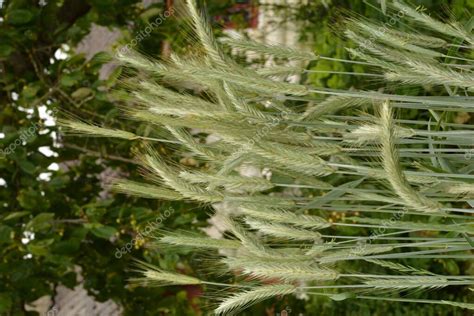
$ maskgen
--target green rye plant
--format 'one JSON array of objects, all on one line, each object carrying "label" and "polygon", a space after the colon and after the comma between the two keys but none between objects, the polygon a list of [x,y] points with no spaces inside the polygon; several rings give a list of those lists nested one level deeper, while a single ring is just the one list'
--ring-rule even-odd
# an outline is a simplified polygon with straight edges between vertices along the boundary
[{"label": "green rye plant", "polygon": [[[124,111],[130,119],[148,123],[161,138],[146,138],[129,132],[64,120],[61,124],[76,133],[141,141],[145,149],[137,155],[149,183],[120,180],[113,186],[120,192],[151,198],[190,200],[211,204],[224,202],[232,210],[223,217],[228,232],[221,240],[193,233],[157,232],[159,243],[192,248],[196,251],[213,250],[214,264],[225,266],[230,279],[228,283],[217,283],[164,271],[147,263],[138,263],[140,277],[131,280],[145,286],[200,284],[219,296],[215,314],[231,314],[259,301],[278,296],[300,293],[327,297],[336,301],[358,299],[445,305],[473,310],[474,304],[436,299],[418,299],[410,295],[423,291],[450,287],[474,289],[474,276],[435,273],[416,266],[416,262],[452,259],[462,263],[473,260],[474,159],[465,154],[474,146],[474,124],[455,122],[456,115],[474,112],[473,36],[470,30],[455,22],[443,23],[400,1],[383,2],[383,11],[398,22],[391,27],[359,18],[348,18],[346,36],[356,44],[347,50],[355,57],[350,60],[335,60],[331,57],[238,38],[216,40],[194,0],[187,0],[186,7],[202,53],[186,57],[173,56],[168,60],[158,61],[136,53],[119,55],[119,61],[134,71],[124,82]],[[387,91],[334,90],[280,80],[287,75],[305,71],[285,64],[289,60],[346,62],[366,66],[376,77],[389,83]],[[243,67],[224,54],[221,45],[274,57],[279,64],[272,68]],[[172,143],[177,156],[190,155],[203,166],[199,171],[162,159],[157,146]],[[270,178],[244,176],[237,171],[245,165],[271,169]],[[400,119],[408,111],[417,113],[417,119]],[[354,272],[353,261],[365,262],[364,268]],[[300,194],[286,194],[289,189],[299,190]],[[210,135],[214,136],[215,142],[203,142]],[[409,91],[422,91],[412,96]],[[361,76],[369,73],[350,73]]]}]

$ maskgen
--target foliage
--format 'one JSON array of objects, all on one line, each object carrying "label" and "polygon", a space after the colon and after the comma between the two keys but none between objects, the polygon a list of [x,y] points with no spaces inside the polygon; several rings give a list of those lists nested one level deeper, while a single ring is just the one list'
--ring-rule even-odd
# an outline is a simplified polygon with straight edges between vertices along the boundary
[{"label": "foliage", "polygon": [[[129,275],[122,273],[129,268],[132,258],[152,257],[171,268],[177,256],[172,253],[152,254],[143,246],[145,239],[138,239],[149,224],[171,207],[174,212],[162,220],[162,226],[185,227],[199,216],[189,212],[190,205],[114,195],[101,181],[124,173],[133,178],[139,175],[137,166],[132,159],[134,148],[140,145],[127,140],[114,142],[104,139],[62,138],[52,120],[61,112],[67,115],[140,130],[147,130],[147,125],[121,124],[116,119],[118,114],[109,95],[122,69],[118,68],[106,79],[99,78],[103,65],[112,59],[106,52],[100,52],[90,59],[72,49],[88,34],[93,24],[118,28],[124,33],[124,41],[130,41],[148,22],[144,17],[151,19],[162,14],[162,5],[154,5],[145,9],[134,0],[82,1],[48,1],[44,7],[37,1],[14,0],[5,2],[0,12],[3,19],[0,23],[0,97],[1,150],[3,154],[0,158],[1,182],[0,195],[0,315],[26,315],[25,305],[45,295],[54,295],[55,286],[61,284],[71,288],[77,284],[75,267],[81,267],[85,288],[100,301],[112,299],[124,306],[125,314],[136,313],[143,315],[157,311],[182,315],[194,313],[194,308],[182,302],[187,300],[187,291],[158,289],[151,291],[126,286]],[[156,34],[171,34],[169,22],[164,21],[153,33],[149,40],[139,43],[143,50],[156,50],[164,37]],[[128,248],[119,259],[116,254],[122,247]]]}]

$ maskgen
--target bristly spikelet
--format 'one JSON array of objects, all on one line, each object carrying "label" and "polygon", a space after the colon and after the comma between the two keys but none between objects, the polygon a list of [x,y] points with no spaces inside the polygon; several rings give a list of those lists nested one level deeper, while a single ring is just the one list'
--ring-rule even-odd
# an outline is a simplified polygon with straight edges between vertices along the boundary
[{"label": "bristly spikelet", "polygon": [[321,102],[314,105],[308,108],[301,117],[300,120],[311,120],[320,119],[323,115],[335,113],[344,109],[354,107],[358,107],[368,103],[368,101],[364,99],[360,98],[355,98],[343,96],[330,96]]},{"label": "bristly spikelet", "polygon": [[[184,93],[181,94],[152,83],[142,82],[136,86],[134,91],[132,93],[137,99],[137,103],[147,108],[150,112],[167,115],[193,115],[207,117],[217,117],[226,114],[215,104],[204,100],[198,97],[184,94]],[[175,106],[179,103],[179,107]]]},{"label": "bristly spikelet", "polygon": [[216,41],[210,28],[210,25],[207,21],[205,17],[199,10],[196,4],[196,0],[186,0],[186,4],[190,14],[193,24],[195,30],[199,38],[201,43],[204,47],[208,55],[212,61],[214,63],[220,67],[226,68],[227,66],[226,60]]},{"label": "bristly spikelet", "polygon": [[145,70],[153,72],[157,71],[161,73],[167,70],[165,66],[161,63],[152,60],[148,58],[137,52],[133,51],[122,52],[118,51],[120,52],[116,55],[118,61],[125,65],[131,66],[136,68]]},{"label": "bristly spikelet", "polygon": [[203,75],[214,79],[221,80],[234,84],[242,89],[258,93],[261,95],[265,95],[269,96],[281,94],[287,94],[299,96],[308,95],[308,89],[306,86],[298,84],[294,84],[272,80],[258,75],[256,72],[248,71],[245,74],[237,73],[231,69],[222,70],[220,69],[214,69],[206,67],[200,67],[196,65],[188,65],[187,72],[193,75]]},{"label": "bristly spikelet", "polygon": [[444,40],[440,38],[425,35],[421,34],[407,32],[403,32],[393,29],[384,29],[388,32],[393,36],[399,37],[401,41],[407,42],[415,45],[432,48],[438,48],[445,47],[448,43]]},{"label": "bristly spikelet", "polygon": [[443,23],[434,19],[428,15],[424,13],[414,9],[400,1],[394,1],[393,4],[396,8],[402,11],[409,16],[415,21],[419,23],[423,24],[431,29],[440,33],[445,34],[451,37],[461,38],[472,44],[470,45],[474,44],[474,36],[466,31],[463,27],[458,24],[454,23],[449,24]]},{"label": "bristly spikelet", "polygon": [[273,188],[274,186],[271,182],[265,179],[257,177],[228,176],[223,176],[203,173],[201,172],[196,172],[192,173],[188,172],[181,172],[180,177],[192,183],[200,183],[212,185],[212,187],[219,187],[221,186],[229,190],[233,191],[238,190],[242,190],[250,192],[254,192],[263,191]]},{"label": "bristly spikelet", "polygon": [[386,261],[377,259],[364,259],[365,261],[396,271],[405,273],[409,273],[417,275],[426,275],[433,274],[430,272],[422,269],[418,269],[413,267],[390,261]]},{"label": "bristly spikelet", "polygon": [[278,77],[294,75],[300,74],[304,71],[301,67],[293,66],[275,66],[271,67],[267,67],[263,68],[257,70],[257,73],[265,77]]},{"label": "bristly spikelet", "polygon": [[[472,91],[474,90],[474,76],[468,73],[460,72],[437,64],[429,63],[419,60],[404,60],[401,70],[394,72],[388,72],[385,74],[385,78],[390,81],[400,81],[408,84],[433,85],[446,85],[455,86],[468,89]],[[427,72],[431,75],[426,76]]]},{"label": "bristly spikelet", "polygon": [[266,119],[267,117],[263,112],[256,108],[256,106],[251,104],[244,99],[243,99],[234,92],[230,84],[224,81],[223,86],[223,88],[226,93],[228,98],[231,103],[238,111],[243,113],[248,114],[257,118]]},{"label": "bristly spikelet", "polygon": [[180,107],[197,108],[207,111],[213,112],[214,111],[220,110],[217,104],[207,101],[199,97],[183,93],[179,93],[166,88],[158,84],[148,82],[144,81],[146,82],[141,82],[137,85],[137,89],[155,97],[155,101],[160,100],[161,102],[166,101],[173,103],[175,105],[179,103]]},{"label": "bristly spikelet", "polygon": [[241,242],[244,247],[251,253],[258,256],[266,257],[268,252],[265,246],[252,234],[247,231],[238,223],[234,220],[228,217],[224,217],[222,221],[228,230],[232,232]]},{"label": "bristly spikelet", "polygon": [[179,177],[178,173],[170,167],[161,159],[159,157],[156,151],[150,147],[147,148],[147,153],[141,158],[144,164],[151,172],[159,175],[167,185],[178,192],[185,197],[191,199],[208,203],[219,202],[223,200],[223,196],[219,193],[214,191],[213,192],[209,192],[197,186],[192,186]]},{"label": "bristly spikelet", "polygon": [[141,261],[137,261],[136,264],[137,268],[139,268],[134,271],[141,273],[143,277],[133,278],[129,280],[131,283],[143,286],[155,286],[178,285],[186,285],[199,284],[203,283],[199,279],[180,274],[173,273],[162,270],[151,264]]},{"label": "bristly spikelet", "polygon": [[[363,247],[355,246],[350,249],[336,250],[329,252],[324,252],[321,257],[316,260],[322,264],[333,263],[335,262],[349,260],[353,258],[357,258],[366,259],[362,257],[364,256],[374,254],[382,253],[391,251],[395,248],[392,246],[367,245]],[[321,255],[317,253],[318,256]]]},{"label": "bristly spikelet", "polygon": [[222,157],[220,155],[209,149],[204,146],[194,139],[186,130],[182,128],[169,126],[165,126],[171,133],[177,139],[181,142],[195,154],[204,159],[213,160],[217,160]]},{"label": "bristly spikelet", "polygon": [[390,103],[387,101],[382,104],[380,115],[381,141],[381,151],[382,163],[387,176],[387,178],[397,195],[401,197],[409,207],[422,212],[441,212],[440,207],[437,203],[430,200],[412,188],[406,178],[400,165],[398,152],[395,146],[396,142],[395,127],[392,117],[392,112],[390,107]]},{"label": "bristly spikelet", "polygon": [[279,279],[286,282],[295,281],[333,281],[339,279],[339,273],[331,269],[323,267],[317,267],[309,261],[276,262],[270,259],[263,259],[244,257],[239,257],[237,258],[228,258],[221,260],[232,270],[242,270],[243,273],[257,279]]},{"label": "bristly spikelet", "polygon": [[333,173],[335,169],[328,165],[326,161],[319,157],[314,155],[310,155],[303,152],[296,152],[275,143],[271,146],[263,142],[252,147],[254,153],[275,163],[286,169],[295,171],[310,176],[325,176]]},{"label": "bristly spikelet", "polygon": [[291,240],[314,240],[318,241],[321,240],[321,234],[318,232],[292,227],[288,225],[278,224],[257,220],[250,218],[246,218],[245,221],[251,228],[257,230],[263,234],[275,237],[284,238]]},{"label": "bristly spikelet", "polygon": [[121,130],[116,129],[112,129],[101,127],[94,125],[80,122],[61,119],[59,119],[57,123],[66,131],[72,134],[80,134],[99,137],[120,138],[130,140],[138,139],[140,137],[132,133]]},{"label": "bristly spikelet", "polygon": [[[378,125],[361,125],[348,133],[344,134],[344,141],[352,144],[361,145],[368,143],[380,143],[381,127]],[[415,131],[411,129],[395,126],[394,134],[396,139],[413,137],[415,135]]]},{"label": "bristly spikelet", "polygon": [[269,285],[265,286],[262,286],[249,290],[232,295],[222,301],[219,306],[215,311],[216,314],[221,315],[239,311],[249,305],[266,299],[272,297],[279,295],[288,295],[296,292],[297,288],[292,285]]},{"label": "bristly spikelet", "polygon": [[446,190],[447,192],[451,194],[469,197],[474,197],[474,186],[473,184],[465,183],[466,184],[461,184],[449,186]]},{"label": "bristly spikelet", "polygon": [[249,216],[270,222],[276,222],[280,223],[291,224],[305,228],[322,229],[332,225],[327,221],[321,217],[310,215],[302,215],[293,213],[289,211],[282,210],[276,209],[270,209],[263,207],[257,207],[242,207],[241,212],[246,215]]},{"label": "bristly spikelet", "polygon": [[456,302],[450,301],[442,300],[440,301],[444,304],[453,306],[463,308],[465,309],[474,310],[474,304],[468,303]]},{"label": "bristly spikelet", "polygon": [[363,282],[378,289],[400,290],[417,289],[425,289],[429,288],[434,289],[438,289],[449,285],[448,280],[441,278],[437,276],[413,276],[409,278],[397,279],[385,279],[381,278],[376,280],[371,280]]},{"label": "bristly spikelet", "polygon": [[174,200],[179,200],[184,199],[182,195],[175,191],[168,189],[149,184],[126,180],[115,180],[112,185],[112,189],[117,192],[136,196],[153,199]]},{"label": "bristly spikelet", "polygon": [[232,47],[244,50],[273,56],[277,58],[281,58],[293,60],[314,60],[318,58],[318,56],[311,52],[307,52],[293,49],[288,47],[284,47],[280,45],[271,45],[265,44],[242,38],[222,38],[220,41]]},{"label": "bristly spikelet", "polygon": [[158,239],[163,243],[179,246],[184,246],[197,248],[210,249],[237,249],[241,247],[240,241],[225,239],[216,239],[212,238],[204,237],[188,234],[182,234],[174,233],[172,234],[167,234]]},{"label": "bristly spikelet", "polygon": [[424,48],[417,45],[411,44],[400,38],[391,34],[392,33],[386,31],[378,25],[365,21],[351,21],[348,25],[348,30],[356,30],[360,33],[363,33],[372,38],[377,39],[387,45],[398,48],[403,51],[403,50],[407,50],[411,52],[433,57],[442,57],[442,54],[436,51],[429,49]]}]

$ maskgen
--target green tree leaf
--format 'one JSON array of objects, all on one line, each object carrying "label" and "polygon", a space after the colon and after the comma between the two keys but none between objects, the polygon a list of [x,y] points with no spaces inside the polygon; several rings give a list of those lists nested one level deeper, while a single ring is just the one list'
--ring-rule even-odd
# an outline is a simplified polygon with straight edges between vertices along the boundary
[{"label": "green tree leaf", "polygon": [[0,225],[0,244],[6,243],[10,243],[12,239],[12,237],[13,230],[11,227],[4,225]]},{"label": "green tree leaf", "polygon": [[0,58],[7,58],[14,50],[14,48],[13,47],[8,45],[9,44],[0,44]]},{"label": "green tree leaf", "polygon": [[81,100],[87,97],[92,94],[93,94],[93,90],[89,88],[83,87],[81,87],[72,93],[71,96],[75,99]]},{"label": "green tree leaf", "polygon": [[9,24],[14,25],[21,25],[25,24],[29,22],[33,19],[34,15],[31,11],[23,9],[15,9],[17,10],[12,10],[8,12],[6,16],[6,20]]},{"label": "green tree leaf", "polygon": [[103,226],[99,227],[96,227],[91,229],[92,234],[100,238],[107,239],[108,239],[118,232],[117,229],[111,226]]},{"label": "green tree leaf", "polygon": [[50,247],[54,242],[54,239],[50,238],[51,239],[47,239],[38,241],[31,241],[27,246],[28,251],[37,256],[45,256],[49,253]]},{"label": "green tree leaf", "polygon": [[48,228],[51,226],[51,222],[54,218],[54,213],[41,213],[34,218],[31,221],[30,220],[26,226],[26,230],[40,231]]},{"label": "green tree leaf", "polygon": [[21,169],[27,173],[31,175],[35,173],[36,169],[35,165],[27,160],[20,160],[18,163]]},{"label": "green tree leaf", "polygon": [[9,311],[12,305],[12,299],[9,293],[2,292],[1,294],[0,292],[0,313],[5,313]]},{"label": "green tree leaf", "polygon": [[3,220],[6,221],[23,217],[24,216],[30,214],[30,212],[28,211],[22,211],[18,212],[13,212],[7,215]]}]

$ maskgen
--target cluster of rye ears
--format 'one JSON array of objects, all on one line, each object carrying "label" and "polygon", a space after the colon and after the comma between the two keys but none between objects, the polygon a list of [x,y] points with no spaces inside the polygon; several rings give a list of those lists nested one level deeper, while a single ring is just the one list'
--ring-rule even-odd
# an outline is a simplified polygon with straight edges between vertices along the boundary
[{"label": "cluster of rye ears", "polygon": [[[234,313],[251,304],[274,296],[301,293],[328,297],[334,300],[361,299],[450,305],[473,310],[474,304],[444,300],[410,298],[410,293],[453,286],[468,292],[474,284],[474,276],[437,274],[416,266],[444,258],[466,263],[473,259],[474,167],[474,126],[455,119],[474,112],[474,67],[472,50],[474,39],[470,29],[457,23],[443,23],[399,1],[387,4],[387,14],[395,23],[380,23],[358,18],[348,18],[346,36],[356,44],[348,49],[354,59],[341,60],[279,46],[262,44],[242,38],[227,38],[216,41],[205,18],[192,1],[187,1],[187,11],[203,52],[184,58],[174,55],[164,61],[158,61],[135,52],[120,55],[119,60],[131,70],[124,82],[125,112],[128,118],[151,125],[157,138],[70,120],[60,121],[64,127],[77,133],[142,141],[145,149],[138,157],[149,183],[120,180],[113,185],[118,191],[148,198],[172,200],[191,200],[203,203],[226,205],[227,210],[219,215],[228,232],[221,238],[211,238],[203,234],[159,231],[159,243],[213,252],[214,263],[226,268],[229,282],[217,283],[162,270],[148,263],[139,263],[141,277],[132,280],[147,286],[200,284],[219,294],[216,314]],[[310,72],[299,66],[288,66],[288,60],[338,62],[363,65],[375,73],[346,73],[358,76],[372,76],[390,83],[385,91],[336,90],[288,82],[288,75]],[[276,66],[258,68],[241,66],[224,53],[220,46],[270,56],[276,61]],[[201,165],[198,170],[160,157],[157,143],[171,143],[176,157],[191,157]],[[271,176],[245,176],[239,171],[244,166],[270,169]],[[417,111],[416,120],[396,119],[401,113]],[[417,89],[416,95],[398,94],[394,91],[410,91],[407,87]],[[204,141],[211,134],[214,142]]]}]

